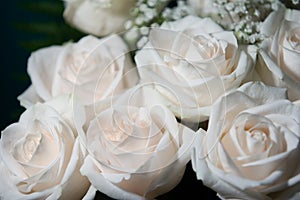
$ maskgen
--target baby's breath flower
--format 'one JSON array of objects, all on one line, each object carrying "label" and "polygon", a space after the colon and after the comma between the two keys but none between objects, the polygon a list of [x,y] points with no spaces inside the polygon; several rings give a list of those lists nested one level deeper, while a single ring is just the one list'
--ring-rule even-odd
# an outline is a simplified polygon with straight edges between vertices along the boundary
[{"label": "baby's breath flower", "polygon": [[168,3],[172,0],[138,0],[136,4],[131,13],[133,17],[132,20],[127,21],[124,26],[127,32],[125,33],[124,38],[129,44],[133,48],[137,47],[139,48],[144,45],[149,32],[149,28],[159,27],[163,22],[168,21],[172,21],[180,19],[188,15],[194,14],[193,9],[188,5],[187,5],[186,1],[180,0],[176,1],[176,6],[167,7]]},{"label": "baby's breath flower", "polygon": [[162,15],[164,19],[164,21],[174,21],[182,18],[188,15],[195,15],[194,11],[185,1],[179,0],[177,2],[177,6],[176,6],[172,8],[167,8],[163,11]]},{"label": "baby's breath flower", "polygon": [[263,37],[260,33],[260,27],[262,23],[266,18],[272,11],[277,9],[279,1],[275,0],[238,0],[234,1],[230,0],[215,0],[214,5],[218,8],[221,19],[219,22],[225,29],[234,31],[239,41],[243,43],[250,44],[258,43],[262,41]]},{"label": "baby's breath flower", "polygon": [[[154,23],[159,23],[160,25],[161,18],[160,16],[162,11],[168,3],[171,0],[138,0],[136,3],[135,7],[131,10],[132,19],[128,21],[124,24],[126,31],[125,35],[124,33],[124,38],[133,49],[137,46],[137,43],[142,36],[144,36],[148,35],[149,30],[145,29],[148,27],[152,27],[150,26]],[[142,44],[142,42],[139,43]]]}]

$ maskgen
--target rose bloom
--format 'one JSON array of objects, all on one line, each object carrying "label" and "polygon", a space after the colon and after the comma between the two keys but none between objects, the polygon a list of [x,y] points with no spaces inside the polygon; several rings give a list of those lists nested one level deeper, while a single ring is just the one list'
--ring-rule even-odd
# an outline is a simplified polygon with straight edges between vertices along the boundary
[{"label": "rose bloom", "polygon": [[[72,101],[71,96],[62,96],[43,104],[39,103],[27,109],[21,116],[19,122],[13,124],[7,127],[2,133],[0,143],[0,174],[1,178],[0,199],[64,199],[82,199],[90,185],[86,177],[81,175],[79,169],[82,164],[86,152],[79,142],[76,138],[77,134],[73,119],[73,111],[80,115],[85,113],[83,108],[78,104]],[[77,121],[78,125],[82,125],[84,122]]]},{"label": "rose bloom", "polygon": [[136,0],[80,0],[65,0],[65,8],[63,16],[68,23],[82,31],[86,33],[91,34],[98,36],[103,36],[108,35],[114,33],[119,33],[125,29],[124,24],[127,20],[131,18],[130,12],[134,7]]},{"label": "rose bloom", "polygon": [[[186,164],[190,159],[190,152],[195,136],[195,132],[177,122],[174,115],[165,107],[159,104],[140,107],[123,104],[119,100],[124,99],[130,102],[131,95],[135,96],[134,91],[123,94],[128,96],[118,98],[119,104],[114,104],[107,109],[101,111],[89,124],[86,134],[82,131],[80,135],[84,145],[87,148],[88,154],[81,169],[83,175],[87,176],[92,185],[87,196],[93,199],[96,189],[111,197],[117,199],[131,200],[138,199],[152,199],[160,195],[169,191],[177,185],[181,179],[184,173]],[[140,101],[148,101],[153,96],[146,90],[140,89],[134,98],[140,98]],[[141,95],[143,91],[147,91],[146,97]]]},{"label": "rose bloom", "polygon": [[263,25],[263,32],[268,36],[264,41],[258,57],[258,61],[256,66],[256,70],[261,80],[269,85],[288,88],[288,93],[289,99],[294,100],[300,99],[300,21],[299,23],[300,15],[300,11],[287,9],[288,10],[280,10],[272,15],[270,17]]},{"label": "rose bloom", "polygon": [[137,54],[135,58],[137,66],[142,82],[152,83],[161,94],[168,102],[166,105],[182,120],[199,122],[207,119],[210,113],[210,107],[215,100],[226,91],[239,87],[244,79],[250,72],[252,68],[252,63],[247,54],[243,51],[238,49],[238,44],[233,32],[223,30],[222,28],[209,18],[200,18],[192,16],[188,16],[177,21],[163,23],[161,27],[150,31],[149,42]]},{"label": "rose bloom", "polygon": [[33,104],[37,102],[42,102],[50,99],[58,95],[71,93],[74,92],[86,106],[105,98],[113,93],[118,93],[133,85],[138,81],[138,77],[128,52],[127,47],[120,37],[116,35],[101,39],[91,36],[86,36],[76,43],[69,43],[63,46],[54,46],[45,48],[38,50],[31,55],[28,61],[28,73],[33,84],[18,98],[25,107]]},{"label": "rose bloom", "polygon": [[202,180],[204,184],[216,191],[221,198],[228,199],[299,199],[300,177],[300,165],[299,161],[300,157],[300,107],[287,100],[286,89],[267,86],[260,82],[251,82],[242,86],[236,91],[230,93],[221,98],[213,107],[209,123],[207,133],[203,129],[196,143],[196,153],[192,157],[193,168],[196,170],[198,179]]}]

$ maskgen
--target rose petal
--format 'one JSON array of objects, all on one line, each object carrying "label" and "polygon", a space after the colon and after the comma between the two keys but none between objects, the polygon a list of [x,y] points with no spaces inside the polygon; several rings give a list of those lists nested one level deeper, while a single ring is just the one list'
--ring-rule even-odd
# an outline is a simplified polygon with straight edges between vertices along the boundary
[{"label": "rose petal", "polygon": [[2,178],[1,179],[2,184],[0,188],[0,195],[1,199],[5,200],[16,199],[22,199],[26,200],[33,199],[42,198],[46,198],[52,194],[55,190],[53,188],[46,190],[30,194],[23,194],[18,191],[14,184],[14,183],[19,181],[19,179],[18,177],[11,174],[7,167],[4,167],[3,163],[1,161],[0,163],[0,174]]},{"label": "rose petal", "polygon": [[17,98],[20,102],[21,106],[26,107],[24,108],[28,108],[38,102],[43,102],[43,101],[38,95],[34,87],[32,85],[30,86],[29,87],[29,88],[25,90],[22,94],[17,97]]},{"label": "rose petal", "polygon": [[277,22],[281,22],[282,19],[285,14],[285,10],[286,10],[284,6],[280,4],[279,3],[279,8],[276,10],[270,13],[267,17],[262,23],[262,24],[260,32],[264,35],[268,36],[269,37],[274,34],[278,26]]},{"label": "rose petal", "polygon": [[294,100],[298,99],[300,98],[300,94],[299,92],[300,88],[300,84],[296,82],[296,81],[292,79],[280,69],[278,65],[270,58],[264,50],[260,50],[258,54],[258,60],[257,64],[255,68],[259,75],[262,81],[267,84],[272,86],[283,87],[288,89],[288,95],[289,99]]},{"label": "rose petal", "polygon": [[78,135],[77,130],[75,127],[75,125],[79,127],[82,127],[86,120],[85,117],[85,111],[83,106],[78,98],[72,94],[68,94],[70,95],[61,95],[56,98],[53,99],[46,102],[45,105],[48,105],[55,109],[69,125],[72,129],[75,137]]},{"label": "rose petal", "polygon": [[61,186],[63,187],[62,193],[60,198],[64,198],[68,199],[75,198],[80,198],[84,196],[90,184],[87,179],[87,178],[82,176],[79,171],[80,168],[83,163],[83,159],[84,159],[86,153],[79,141],[78,137],[74,144],[72,155],[65,172],[61,182]]},{"label": "rose petal", "polygon": [[63,50],[63,47],[55,46],[47,48],[41,49],[33,53],[30,57],[28,61],[28,73],[30,77],[36,92],[43,99],[50,99],[52,95],[51,86],[54,80],[54,74],[56,73],[57,69],[55,61],[56,61]]},{"label": "rose petal", "polygon": [[243,92],[245,93],[252,98],[258,103],[256,104],[263,104],[275,101],[276,100],[282,99],[286,99],[287,98],[286,89],[282,88],[274,87],[266,87],[266,85],[264,83],[260,82],[250,82],[243,84],[238,90]]},{"label": "rose petal", "polygon": [[100,191],[113,198],[119,199],[130,200],[141,200],[145,199],[144,197],[128,192],[124,190],[123,190],[112,183],[108,181],[101,174],[101,170],[99,174],[99,170],[95,165],[93,159],[89,156],[87,156],[82,167],[81,168],[81,173],[89,178],[89,180],[96,189]]}]

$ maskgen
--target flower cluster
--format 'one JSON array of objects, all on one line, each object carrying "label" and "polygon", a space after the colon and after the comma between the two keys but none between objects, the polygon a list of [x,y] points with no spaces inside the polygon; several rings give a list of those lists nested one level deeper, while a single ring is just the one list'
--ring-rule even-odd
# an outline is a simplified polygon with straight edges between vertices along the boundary
[{"label": "flower cluster", "polygon": [[275,0],[267,0],[263,1],[259,0],[253,1],[246,0],[236,1],[230,1],[216,0],[215,3],[218,10],[221,18],[220,22],[226,29],[233,30],[240,41],[247,43],[253,44],[263,40],[263,36],[260,33],[260,28],[261,24],[264,20],[270,13],[276,9],[277,5]]},{"label": "flower cluster", "polygon": [[[187,163],[191,161],[197,179],[216,192],[221,199],[299,199],[300,191],[300,11],[288,8],[278,0],[239,1],[219,0],[214,1],[198,0],[181,1],[152,0],[65,0],[64,17],[68,23],[88,34],[77,41],[39,49],[30,55],[27,68],[32,84],[17,98],[26,109],[18,121],[2,131],[0,143],[0,199],[94,199],[97,190],[114,199],[155,199],[173,189],[182,180]],[[204,127],[204,121],[209,127]]]}]

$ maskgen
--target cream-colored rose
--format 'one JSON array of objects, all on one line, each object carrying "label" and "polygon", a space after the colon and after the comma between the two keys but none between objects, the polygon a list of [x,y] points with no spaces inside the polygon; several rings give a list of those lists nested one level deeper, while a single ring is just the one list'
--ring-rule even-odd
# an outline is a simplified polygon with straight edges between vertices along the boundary
[{"label": "cream-colored rose", "polygon": [[[300,11],[296,10],[289,10],[289,9],[284,12],[279,10],[276,14],[276,17],[274,16],[265,23],[263,29],[267,35],[271,34],[268,38],[266,38],[262,44],[262,48],[259,53],[258,60],[256,67],[256,70],[261,80],[266,83],[273,86],[285,87],[288,88],[288,93],[289,99],[294,100],[300,99],[300,21],[299,23],[300,15]],[[274,28],[277,27],[274,34],[272,34]],[[274,26],[274,24],[278,24],[278,26]],[[281,17],[282,15],[284,15],[282,20]]]},{"label": "cream-colored rose", "polygon": [[255,200],[284,199],[299,199],[300,177],[300,107],[287,100],[286,89],[267,86],[260,82],[251,82],[242,86],[236,91],[230,93],[224,96],[213,106],[210,118],[207,133],[203,129],[196,146],[196,153],[192,157],[193,166],[197,173],[197,177],[214,190],[224,199],[251,199]]},{"label": "cream-colored rose", "polygon": [[66,21],[73,26],[86,33],[91,34],[98,36],[103,36],[108,35],[114,33],[119,33],[125,29],[124,24],[127,20],[131,18],[130,13],[133,8],[135,4],[136,0],[65,0],[65,10],[63,15]]},{"label": "cream-colored rose", "polygon": [[82,176],[79,170],[82,164],[86,151],[76,138],[77,134],[74,122],[79,126],[83,125],[84,121],[79,121],[75,122],[73,119],[73,111],[80,115],[84,115],[84,109],[69,96],[61,96],[43,104],[39,103],[27,109],[21,116],[19,122],[13,124],[7,127],[2,133],[0,144],[0,177],[1,175],[0,199],[6,200],[17,199],[81,199],[87,191],[90,185],[86,177]]},{"label": "cream-colored rose", "polygon": [[38,50],[31,55],[28,62],[28,71],[32,84],[19,98],[22,104],[26,106],[36,103],[38,101],[42,102],[62,94],[74,93],[86,105],[88,105],[105,98],[113,93],[118,93],[137,83],[138,77],[128,52],[127,47],[119,36],[115,35],[101,39],[91,36],[86,36],[76,43],[69,43],[63,46],[54,46]]},{"label": "cream-colored rose", "polygon": [[238,48],[238,44],[233,32],[225,31],[217,24],[209,18],[200,18],[192,16],[188,16],[177,21],[163,23],[161,27],[150,31],[149,42],[137,54],[135,58],[137,66],[142,82],[152,83],[165,99],[169,103],[165,104],[179,117],[183,120],[200,122],[207,119],[210,114],[210,107],[220,95],[231,89],[239,87],[244,79],[251,71],[252,67],[252,63],[246,53]]},{"label": "cream-colored rose", "polygon": [[[174,115],[165,107],[159,104],[145,107],[128,106],[119,102],[121,104],[114,104],[109,108],[100,112],[92,122],[90,123],[86,134],[80,134],[83,141],[87,149],[88,153],[80,172],[89,179],[92,184],[88,197],[93,198],[94,193],[90,192],[98,190],[113,198],[118,199],[130,200],[139,199],[152,199],[170,190],[176,186],[181,179],[184,173],[186,164],[190,159],[190,149],[193,143],[195,136],[195,132],[177,122]],[[133,92],[123,94],[128,96],[119,98],[118,101],[124,99],[129,102],[131,101],[130,95],[142,94],[141,90],[137,93]],[[145,95],[148,100],[154,97],[147,92]],[[137,100],[138,96],[132,98]]]}]

